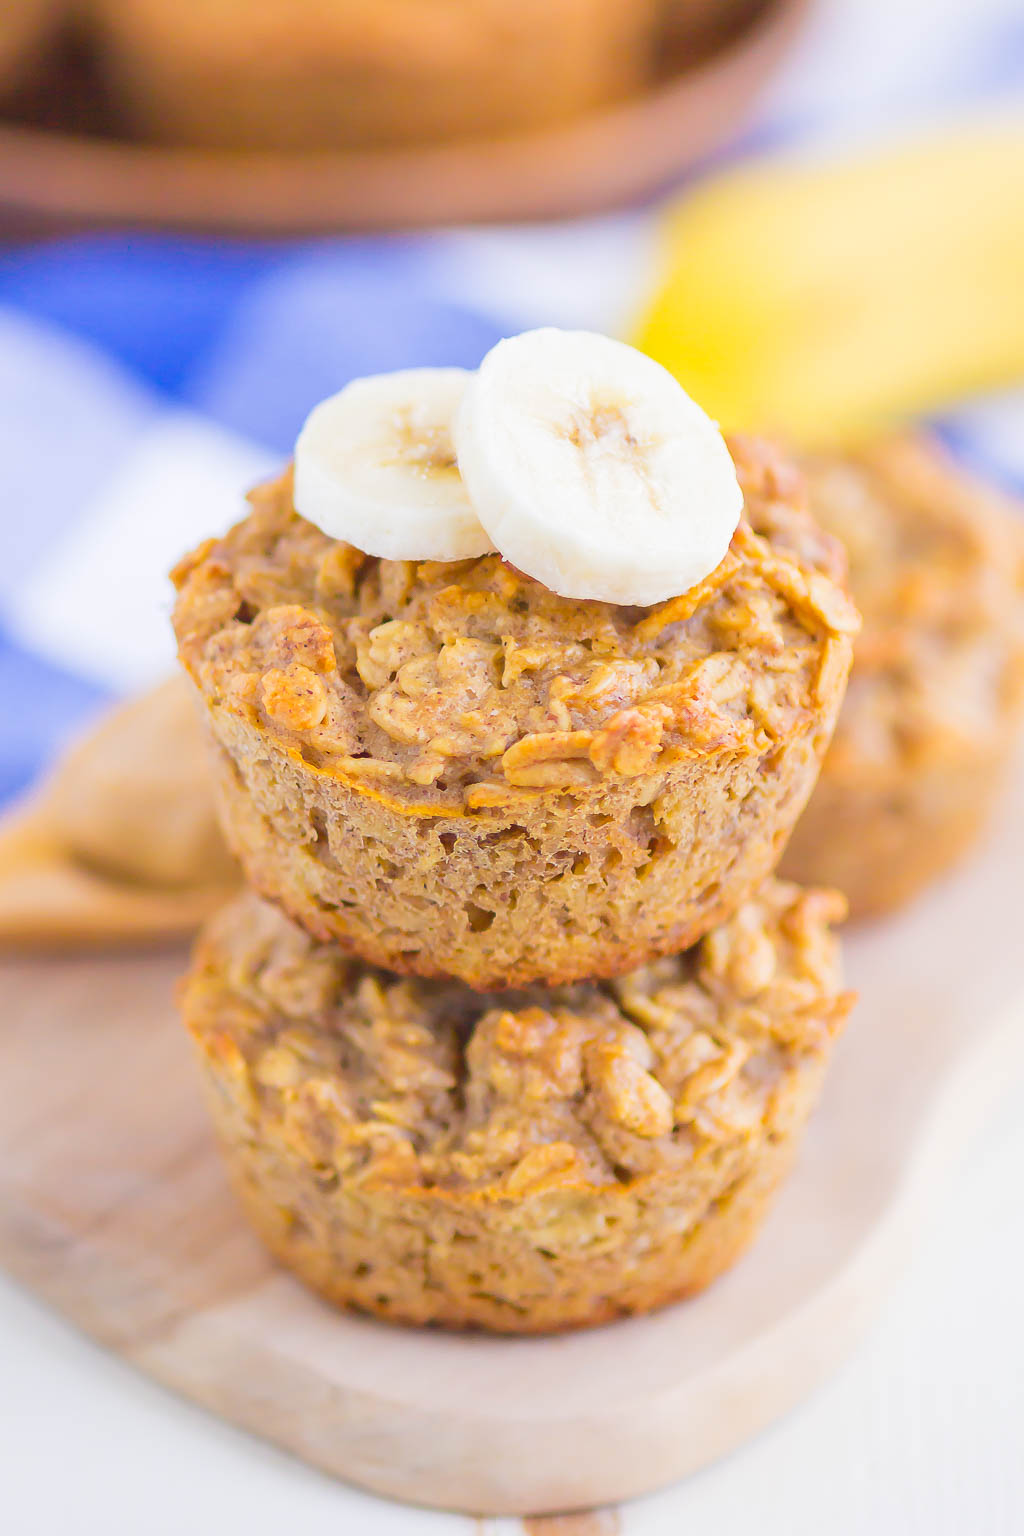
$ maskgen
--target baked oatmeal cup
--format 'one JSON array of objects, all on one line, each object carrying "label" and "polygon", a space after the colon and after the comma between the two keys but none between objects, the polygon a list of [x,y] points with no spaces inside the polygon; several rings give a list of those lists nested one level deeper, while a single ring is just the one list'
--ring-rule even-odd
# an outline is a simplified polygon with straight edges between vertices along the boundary
[{"label": "baked oatmeal cup", "polygon": [[562,598],[492,555],[453,563],[374,559],[324,534],[294,511],[288,476],[253,493],[251,514],[223,539],[208,541],[178,567],[175,619],[180,655],[206,706],[224,829],[252,884],[320,939],[334,939],[369,963],[410,974],[450,974],[480,989],[611,976],[689,946],[732,911],[771,871],[816,779],[845,687],[858,618],[842,584],[843,557],[802,510],[800,478],[765,444],[734,444],[746,509],[726,557],[710,576],[684,595],[646,609]]},{"label": "baked oatmeal cup", "polygon": [[846,698],[818,786],[787,850],[782,868],[793,879],[834,884],[846,893],[855,917],[883,913],[904,903],[960,859],[982,833],[1014,755],[1024,704],[1024,526],[1009,500],[958,469],[939,446],[922,437],[900,436],[879,441],[845,457],[818,456],[807,461],[812,510],[822,525],[843,540],[849,553],[851,587],[865,619]]},{"label": "baked oatmeal cup", "polygon": [[828,929],[845,911],[841,896],[771,881],[695,949],[612,982],[481,997],[456,983],[397,978],[346,957],[336,945],[320,945],[276,909],[247,894],[215,918],[198,945],[181,1000],[230,1174],[251,1222],[280,1261],[329,1299],[399,1322],[525,1333],[596,1324],[698,1292],[732,1263],[752,1239],[794,1155],[852,997],[840,989],[837,942]]},{"label": "baked oatmeal cup", "polygon": [[308,150],[421,143],[542,128],[626,95],[645,83],[655,47],[655,0],[463,0],[251,0],[130,0],[84,0],[97,29],[112,88],[124,111],[143,131],[166,139],[222,149]]}]

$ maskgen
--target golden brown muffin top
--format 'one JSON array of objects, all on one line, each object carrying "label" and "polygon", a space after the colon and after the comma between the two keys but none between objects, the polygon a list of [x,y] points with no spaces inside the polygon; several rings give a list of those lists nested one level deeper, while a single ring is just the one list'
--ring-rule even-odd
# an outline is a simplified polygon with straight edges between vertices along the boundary
[{"label": "golden brown muffin top", "polygon": [[563,598],[493,555],[455,562],[408,562],[372,558],[326,535],[293,510],[289,475],[253,492],[251,514],[220,540],[210,540],[177,567],[175,623],[181,658],[209,703],[245,716],[313,765],[375,790],[441,810],[508,805],[520,793],[548,789],[580,791],[610,776],[632,777],[666,768],[679,759],[764,750],[810,726],[845,667],[858,617],[842,586],[844,561],[837,543],[817,529],[804,508],[801,478],[766,444],[741,440],[732,447],[745,493],[745,512],[726,558],[708,578],[686,594],[646,609]]},{"label": "golden brown muffin top", "polygon": [[186,1022],[201,1048],[231,1080],[254,1120],[267,1119],[303,1159],[321,1166],[325,1176],[373,1185],[479,1191],[512,1198],[559,1188],[612,1185],[654,1172],[674,1173],[712,1148],[736,1147],[786,1128],[794,1067],[827,1051],[853,1000],[840,991],[838,945],[828,928],[846,912],[841,896],[773,881],[691,951],[610,982],[488,995],[474,994],[458,983],[402,979],[346,958],[336,946],[317,943],[275,909],[249,893],[218,915],[200,942],[183,998]]},{"label": "golden brown muffin top", "polygon": [[821,524],[843,541],[849,555],[851,588],[865,620],[846,700],[829,761],[829,772],[862,774],[867,764],[882,766],[895,754],[925,764],[1008,728],[1024,706],[1024,523],[1012,500],[960,470],[937,444],[921,436],[904,435],[882,439],[844,456],[813,455],[805,461],[812,510]]}]

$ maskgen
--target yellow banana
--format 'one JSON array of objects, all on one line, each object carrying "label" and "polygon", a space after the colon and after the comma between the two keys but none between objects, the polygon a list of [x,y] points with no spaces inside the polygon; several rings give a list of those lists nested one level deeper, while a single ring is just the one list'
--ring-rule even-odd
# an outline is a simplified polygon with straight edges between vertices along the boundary
[{"label": "yellow banana", "polygon": [[814,164],[760,162],[697,189],[669,211],[666,226],[666,278],[638,332],[637,344],[671,369],[691,395],[726,427],[776,427],[804,442],[849,438],[986,389],[1024,378],[1024,121],[981,123],[866,157]]}]

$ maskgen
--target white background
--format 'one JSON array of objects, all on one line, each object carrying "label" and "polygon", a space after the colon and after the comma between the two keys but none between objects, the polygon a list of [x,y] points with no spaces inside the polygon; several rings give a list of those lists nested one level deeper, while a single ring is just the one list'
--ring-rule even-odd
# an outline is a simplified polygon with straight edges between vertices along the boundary
[{"label": "white background", "polygon": [[[803,1408],[740,1453],[676,1489],[628,1507],[621,1518],[625,1536],[680,1536],[689,1531],[729,1536],[950,1536],[1015,1536],[1024,1530],[1024,1129],[1009,1101],[1007,1111],[964,1156],[930,1234],[857,1357]],[[92,1346],[8,1282],[0,1279],[0,1534],[7,1536],[158,1536],[278,1536],[291,1530],[306,1536],[472,1536],[473,1521],[402,1509],[337,1486],[165,1394]],[[975,92],[973,46],[983,20],[995,17],[1024,44],[1024,2],[1014,0],[825,0],[813,30],[771,98],[773,118],[815,120],[843,139],[936,114]],[[519,1523],[488,1523],[487,1536],[510,1536]],[[559,244],[561,259],[574,257],[569,232]],[[499,259],[501,236],[482,238]]]}]

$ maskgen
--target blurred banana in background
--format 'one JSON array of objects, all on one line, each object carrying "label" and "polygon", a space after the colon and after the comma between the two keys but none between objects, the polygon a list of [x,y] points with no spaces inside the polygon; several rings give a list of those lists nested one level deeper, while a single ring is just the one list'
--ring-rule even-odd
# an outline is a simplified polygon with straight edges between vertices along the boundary
[{"label": "blurred banana in background", "polygon": [[686,389],[727,429],[752,426],[780,430],[804,444],[853,438],[967,396],[1024,379],[1024,121],[981,123],[866,157],[823,162],[759,162],[700,187],[670,207],[666,216],[664,280],[634,340],[675,373]]}]

